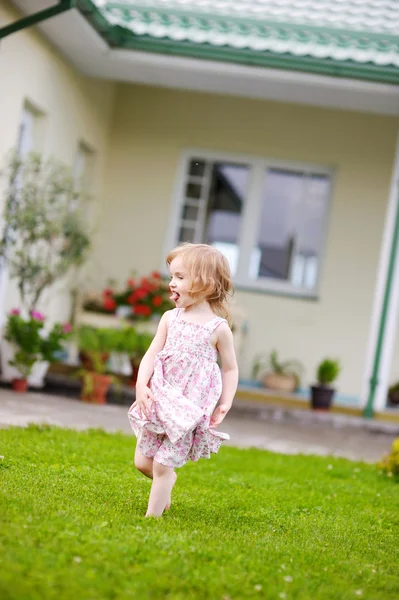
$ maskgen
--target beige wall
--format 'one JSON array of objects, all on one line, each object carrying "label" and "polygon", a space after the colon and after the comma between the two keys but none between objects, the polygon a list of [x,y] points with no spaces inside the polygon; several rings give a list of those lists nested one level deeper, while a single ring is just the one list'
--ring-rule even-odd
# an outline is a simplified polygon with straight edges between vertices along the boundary
[{"label": "beige wall", "polygon": [[94,276],[100,283],[107,274],[123,280],[131,267],[146,272],[161,265],[179,158],[184,149],[197,148],[311,162],[335,168],[336,173],[321,280],[319,301],[310,301],[259,293],[237,291],[236,302],[248,311],[250,325],[245,354],[241,361],[242,375],[248,375],[254,354],[276,348],[284,358],[300,358],[306,365],[308,383],[312,380],[316,363],[326,355],[340,357],[344,370],[338,384],[342,393],[359,394],[362,380],[375,277],[380,246],[398,123],[392,118],[260,101],[126,85],[121,85],[118,92],[111,138],[100,243],[96,252],[98,268]]},{"label": "beige wall", "polygon": [[[143,273],[161,266],[179,158],[183,150],[193,148],[316,163],[334,168],[336,173],[318,301],[312,301],[237,290],[236,300],[249,314],[249,331],[244,355],[241,359],[242,375],[248,376],[254,354],[276,348],[283,358],[300,358],[307,368],[306,383],[311,381],[318,361],[326,355],[340,357],[344,369],[338,385],[342,393],[359,395],[363,373],[375,277],[382,234],[398,119],[261,101],[166,90],[91,80],[81,75],[31,28],[8,37],[0,44],[0,76],[2,83],[0,98],[0,158],[15,145],[24,102],[29,101],[43,113],[39,147],[47,154],[54,154],[72,165],[79,140],[83,140],[96,152],[94,192],[102,211],[88,286],[103,284],[108,277],[123,280],[133,267]],[[66,316],[70,296],[63,290],[54,305],[57,315]],[[0,25],[18,19],[18,13],[2,4],[0,11]],[[10,284],[6,299],[7,309],[15,302],[15,290]]]},{"label": "beige wall", "polygon": [[[107,148],[110,127],[112,122],[115,87],[113,83],[92,80],[78,73],[56,50],[31,28],[14,34],[4,39],[0,46],[0,79],[1,83],[0,104],[0,160],[3,161],[7,152],[16,145],[23,107],[26,100],[43,114],[41,121],[36,147],[48,155],[54,155],[69,165],[73,165],[79,142],[84,141],[95,153],[93,173],[94,177],[92,190],[97,202],[101,200]],[[69,311],[69,295],[64,286],[59,286],[58,301],[52,304],[60,318],[65,318]],[[8,5],[1,4],[0,11],[0,26],[16,20],[21,16]],[[7,309],[18,301],[15,289],[12,283],[8,285],[5,303]]]}]

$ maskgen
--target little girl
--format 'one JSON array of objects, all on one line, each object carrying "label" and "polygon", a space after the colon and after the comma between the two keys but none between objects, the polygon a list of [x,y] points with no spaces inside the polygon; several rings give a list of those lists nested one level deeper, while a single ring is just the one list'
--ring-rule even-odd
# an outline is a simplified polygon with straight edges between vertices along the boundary
[{"label": "little girl", "polygon": [[[136,401],[127,413],[133,430],[138,439],[135,456],[135,467],[148,477],[153,479],[146,516],[159,516],[170,507],[172,490],[177,478],[174,468],[183,466],[187,461],[210,457],[210,453],[217,453],[223,440],[229,439],[229,435],[213,429],[220,424],[231,407],[237,387],[238,371],[233,342],[233,336],[227,321],[229,317],[226,300],[232,286],[229,266],[225,257],[216,249],[205,244],[193,244],[185,243],[173,250],[166,259],[170,272],[171,300],[176,304],[176,308],[165,313],[161,318],[157,332],[150,347],[141,362],[136,385]],[[218,352],[222,362],[222,374],[216,362]]]}]

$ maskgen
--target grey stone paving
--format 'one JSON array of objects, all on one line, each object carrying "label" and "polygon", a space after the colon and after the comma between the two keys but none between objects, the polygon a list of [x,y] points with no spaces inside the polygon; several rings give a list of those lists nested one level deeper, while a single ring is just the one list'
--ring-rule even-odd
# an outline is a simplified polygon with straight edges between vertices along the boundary
[{"label": "grey stone paving", "polygon": [[[371,422],[335,414],[317,414],[304,411],[282,410],[275,407],[252,405],[243,401],[236,401],[233,409],[227,416],[220,429],[230,434],[231,438],[229,444],[238,447],[254,447],[287,454],[306,454],[339,456],[353,460],[360,460],[373,463],[389,450],[393,440],[399,436],[399,424]],[[76,400],[36,393],[32,394],[16,394],[9,390],[0,389],[0,426],[26,426],[30,423],[44,423],[81,430],[89,428],[101,428],[110,432],[121,431],[128,434],[132,434],[126,414],[128,407],[115,405],[89,405]],[[0,454],[4,454],[3,450],[0,446]]]}]

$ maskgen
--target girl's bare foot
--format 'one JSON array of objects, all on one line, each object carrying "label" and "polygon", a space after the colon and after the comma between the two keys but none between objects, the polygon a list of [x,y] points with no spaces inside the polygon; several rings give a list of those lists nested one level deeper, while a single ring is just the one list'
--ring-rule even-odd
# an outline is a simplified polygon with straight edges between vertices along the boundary
[{"label": "girl's bare foot", "polygon": [[[170,496],[168,501],[165,507],[165,510],[169,510],[171,505],[171,496]],[[172,490],[174,485],[175,485],[177,478],[177,474],[175,471],[174,475],[175,477],[174,482],[172,488]]]}]

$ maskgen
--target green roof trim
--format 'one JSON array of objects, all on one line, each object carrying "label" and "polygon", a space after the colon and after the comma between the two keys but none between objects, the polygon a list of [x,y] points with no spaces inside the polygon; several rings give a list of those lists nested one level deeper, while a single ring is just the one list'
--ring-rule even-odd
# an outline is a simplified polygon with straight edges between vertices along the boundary
[{"label": "green roof trim", "polygon": [[360,79],[384,83],[399,84],[399,0],[128,0],[111,2],[106,0],[77,0],[77,6],[111,47],[265,67]]}]

